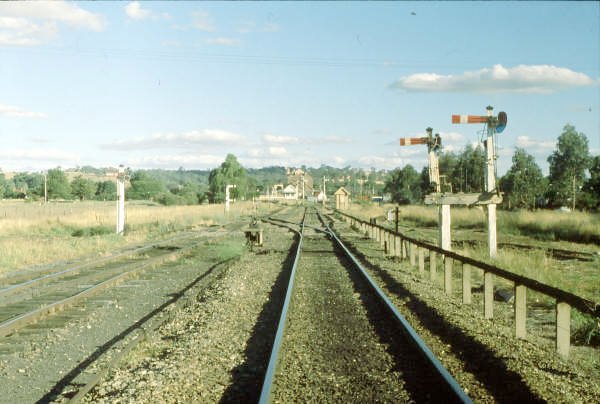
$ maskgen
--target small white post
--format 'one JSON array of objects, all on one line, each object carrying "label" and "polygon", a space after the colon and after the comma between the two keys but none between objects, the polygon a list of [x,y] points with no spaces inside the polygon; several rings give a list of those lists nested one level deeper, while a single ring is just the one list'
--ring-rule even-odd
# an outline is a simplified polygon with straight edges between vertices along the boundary
[{"label": "small white post", "polygon": [[236,188],[236,185],[226,185],[225,192],[225,212],[228,213],[230,209],[230,189],[232,188]]},{"label": "small white post", "polygon": [[125,218],[125,170],[123,165],[120,165],[118,169],[117,180],[117,223],[116,230],[117,234],[124,234]]},{"label": "small white post", "polygon": [[451,220],[450,205],[440,205],[439,208],[439,247],[445,250],[451,251]]}]

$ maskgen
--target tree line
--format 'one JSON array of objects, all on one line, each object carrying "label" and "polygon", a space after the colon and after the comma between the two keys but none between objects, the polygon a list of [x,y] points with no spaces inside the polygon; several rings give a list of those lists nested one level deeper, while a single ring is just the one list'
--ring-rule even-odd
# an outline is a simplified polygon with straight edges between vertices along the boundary
[{"label": "tree line", "polygon": [[[520,208],[527,209],[568,207],[572,209],[599,210],[600,206],[600,156],[591,156],[587,138],[583,133],[577,132],[574,126],[566,124],[558,138],[556,148],[547,159],[549,166],[549,175],[545,177],[532,155],[522,148],[516,148],[512,158],[512,164],[507,173],[498,179],[498,189],[504,193],[503,206],[509,209]],[[478,193],[484,191],[486,159],[485,151],[481,146],[473,147],[469,145],[460,153],[444,152],[439,157],[440,173],[446,175],[441,177],[442,192],[452,192]],[[410,164],[392,171],[386,183],[384,190],[392,195],[392,200],[400,204],[419,203],[425,195],[432,191],[430,186],[427,166],[419,174]]]},{"label": "tree line", "polygon": [[[587,137],[570,125],[566,125],[558,138],[556,149],[548,158],[551,173],[545,177],[533,156],[524,149],[517,148],[512,157],[512,164],[507,173],[498,180],[499,190],[504,193],[504,207],[509,208],[569,207],[597,211],[600,207],[600,156],[590,156]],[[128,178],[126,198],[130,200],[150,200],[166,205],[179,205],[224,202],[225,185],[235,185],[230,196],[238,200],[250,199],[260,194],[266,194],[268,189],[278,183],[286,184],[286,168],[277,166],[254,169],[243,168],[234,155],[229,154],[220,166],[212,170],[127,170]],[[319,190],[325,178],[326,192],[330,195],[340,186],[347,187],[355,200],[388,193],[393,201],[400,204],[422,203],[423,197],[432,191],[426,166],[419,174],[411,164],[391,171],[373,169],[366,170],[349,167],[337,168],[324,165],[318,168],[300,167],[313,177],[315,190]],[[442,191],[451,192],[480,193],[484,191],[486,156],[482,147],[468,145],[460,153],[444,152],[439,155]],[[107,170],[84,166],[77,170],[79,174],[69,181],[66,173],[59,168],[48,170],[46,177],[48,199],[105,200],[116,200],[116,180],[94,180],[82,174],[97,176],[106,175]],[[44,199],[44,175],[37,173],[17,173],[9,180],[0,172],[0,198],[15,198]]]}]

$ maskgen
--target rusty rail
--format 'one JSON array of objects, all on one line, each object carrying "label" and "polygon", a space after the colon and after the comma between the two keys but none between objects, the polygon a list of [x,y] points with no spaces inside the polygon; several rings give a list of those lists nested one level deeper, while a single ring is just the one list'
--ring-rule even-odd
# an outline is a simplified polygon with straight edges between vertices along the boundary
[{"label": "rusty rail", "polygon": [[411,266],[418,266],[421,273],[425,274],[424,253],[425,249],[429,251],[430,264],[430,278],[434,281],[436,274],[436,254],[440,255],[444,263],[444,289],[447,294],[452,294],[452,282],[453,260],[462,264],[463,290],[463,304],[471,304],[470,267],[482,269],[484,276],[484,316],[489,319],[493,318],[493,275],[514,283],[515,315],[515,337],[524,339],[526,335],[526,290],[529,289],[543,294],[556,300],[556,349],[561,356],[568,357],[570,346],[570,327],[571,307],[582,313],[590,315],[596,318],[600,318],[600,304],[560,289],[514,273],[502,268],[453,252],[389,229],[381,225],[358,218],[341,211],[334,211],[352,225],[358,225],[361,231],[368,234],[370,238],[378,240],[387,253],[404,259],[409,258]]}]

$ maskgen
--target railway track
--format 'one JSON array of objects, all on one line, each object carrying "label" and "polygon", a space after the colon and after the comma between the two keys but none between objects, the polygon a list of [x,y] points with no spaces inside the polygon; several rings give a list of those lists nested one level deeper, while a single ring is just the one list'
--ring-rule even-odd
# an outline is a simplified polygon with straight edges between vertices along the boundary
[{"label": "railway track", "polygon": [[0,290],[0,338],[8,335],[24,327],[76,304],[106,289],[138,275],[142,271],[186,253],[197,244],[199,237],[215,233],[214,229],[206,232],[186,232],[162,241],[153,243],[131,250],[114,254],[108,257],[37,276],[23,282],[11,284]]},{"label": "railway track", "polygon": [[[423,401],[470,402],[469,398],[426,346],[390,301],[375,284],[361,265],[316,211],[308,211],[296,228],[300,235],[286,296],[259,402],[319,401],[328,400],[360,402],[381,401]],[[275,219],[270,222],[289,227],[294,226],[289,220]]]}]

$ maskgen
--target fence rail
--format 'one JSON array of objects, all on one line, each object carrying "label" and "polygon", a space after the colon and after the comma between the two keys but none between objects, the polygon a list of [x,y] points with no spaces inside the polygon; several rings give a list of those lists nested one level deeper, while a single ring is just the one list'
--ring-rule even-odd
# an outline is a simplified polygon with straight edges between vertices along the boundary
[{"label": "fence rail", "polygon": [[487,263],[446,250],[434,245],[408,236],[375,223],[355,217],[339,210],[334,210],[352,225],[358,225],[360,230],[379,242],[388,254],[404,259],[409,258],[411,266],[418,266],[420,273],[425,274],[425,250],[429,251],[430,276],[431,280],[435,280],[436,272],[436,254],[441,255],[444,265],[444,289],[447,294],[452,294],[452,281],[453,261],[459,262],[462,266],[462,299],[464,304],[471,304],[471,267],[478,268],[483,271],[484,287],[484,316],[489,319],[493,318],[493,302],[494,298],[493,279],[494,275],[514,283],[515,337],[526,339],[526,320],[527,304],[526,293],[527,289],[538,292],[555,299],[556,325],[556,349],[561,356],[568,357],[570,346],[570,327],[571,307],[582,313],[590,315],[596,318],[600,318],[600,304],[530,278],[525,277]]}]

